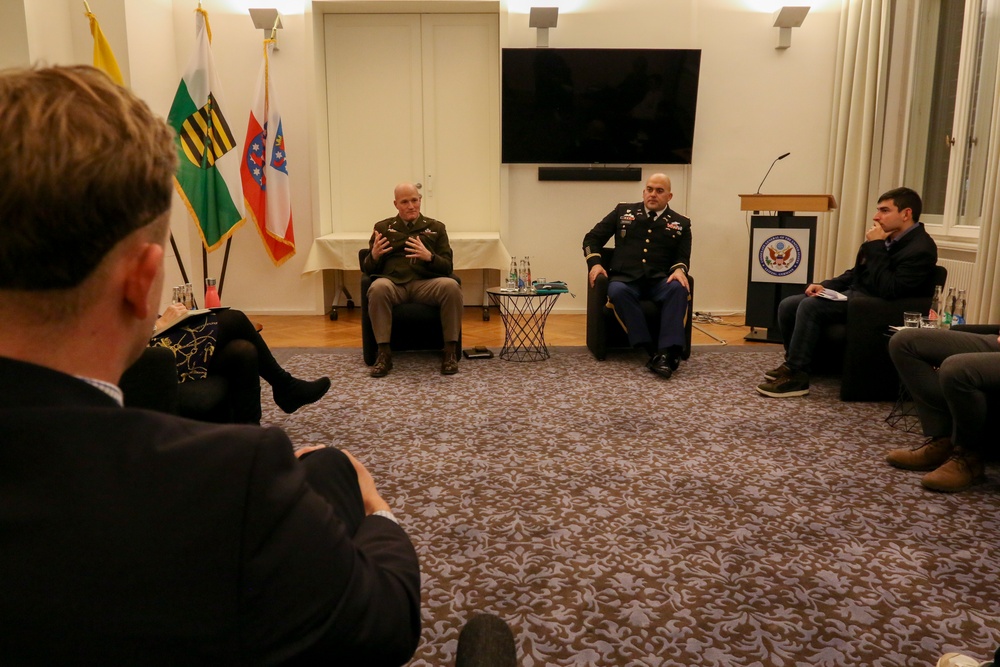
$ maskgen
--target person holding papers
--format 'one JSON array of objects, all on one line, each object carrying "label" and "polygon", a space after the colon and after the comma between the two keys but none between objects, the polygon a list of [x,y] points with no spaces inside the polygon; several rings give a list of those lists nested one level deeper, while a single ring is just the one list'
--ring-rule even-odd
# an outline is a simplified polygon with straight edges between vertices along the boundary
[{"label": "person holding papers", "polygon": [[155,321],[150,346],[170,349],[175,355],[179,382],[184,382],[216,375],[228,378],[227,401],[231,407],[233,422],[259,424],[262,416],[260,378],[271,385],[274,402],[286,413],[292,414],[304,406],[317,402],[327,393],[331,385],[328,376],[309,381],[294,377],[280,365],[254,325],[241,310],[221,307],[213,310],[188,310],[183,303],[173,303]]},{"label": "person holding papers", "polygon": [[830,324],[846,322],[849,298],[856,293],[887,299],[928,296],[934,292],[934,269],[937,259],[936,244],[919,221],[922,205],[921,197],[912,189],[901,187],[888,191],[879,197],[872,227],[867,230],[853,267],[835,278],[807,286],[803,294],[785,298],[778,306],[778,321],[782,333],[785,355],[784,363],[765,373],[767,381],[755,387],[760,394],[776,398],[801,396],[809,394],[809,370],[821,332]]}]

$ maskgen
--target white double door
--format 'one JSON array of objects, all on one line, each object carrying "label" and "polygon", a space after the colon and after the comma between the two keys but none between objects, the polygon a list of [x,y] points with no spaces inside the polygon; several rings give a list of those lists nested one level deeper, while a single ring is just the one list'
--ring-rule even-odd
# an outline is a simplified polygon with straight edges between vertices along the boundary
[{"label": "white double door", "polygon": [[500,191],[499,51],[498,18],[495,14],[330,14],[324,18],[332,227],[334,232],[368,232],[375,221],[393,215],[392,192],[396,183],[408,181],[422,184],[424,214],[442,220],[451,231],[478,232],[499,230]]}]

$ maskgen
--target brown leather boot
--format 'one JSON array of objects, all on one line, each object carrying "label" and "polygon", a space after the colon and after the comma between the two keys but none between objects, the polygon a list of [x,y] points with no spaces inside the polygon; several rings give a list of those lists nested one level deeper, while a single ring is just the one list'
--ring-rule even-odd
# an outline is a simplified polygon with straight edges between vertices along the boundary
[{"label": "brown leather boot", "polygon": [[370,375],[377,378],[386,376],[391,370],[393,366],[391,351],[388,344],[379,344],[378,349],[378,355],[375,363],[371,369]]},{"label": "brown leather boot", "polygon": [[934,470],[947,461],[954,449],[949,437],[939,437],[937,438],[928,438],[923,444],[916,448],[902,448],[890,450],[886,455],[886,459],[889,464],[902,469],[920,471]]},{"label": "brown leather boot", "polygon": [[984,472],[984,466],[980,457],[956,449],[950,458],[943,464],[932,472],[925,475],[921,480],[921,484],[928,489],[946,493],[952,493],[962,491],[982,480]]},{"label": "brown leather boot", "polygon": [[458,373],[457,345],[457,341],[445,342],[441,370],[442,375],[452,375]]}]

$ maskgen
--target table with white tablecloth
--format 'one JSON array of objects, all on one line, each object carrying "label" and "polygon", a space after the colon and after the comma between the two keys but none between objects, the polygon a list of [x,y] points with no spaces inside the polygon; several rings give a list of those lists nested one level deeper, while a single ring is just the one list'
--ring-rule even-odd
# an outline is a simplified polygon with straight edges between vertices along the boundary
[{"label": "table with white tablecloth", "polygon": [[[315,238],[303,269],[303,273],[331,270],[336,272],[338,289],[331,305],[330,319],[336,319],[339,296],[342,292],[350,304],[354,301],[344,286],[343,271],[360,271],[358,256],[359,250],[368,246],[370,232],[338,232]],[[499,270],[502,276],[508,269],[512,258],[501,240],[498,232],[449,232],[448,236],[453,252],[453,270],[482,270],[484,294],[483,300],[484,320],[489,319],[487,298],[485,292],[487,285],[486,272],[491,269]]]}]

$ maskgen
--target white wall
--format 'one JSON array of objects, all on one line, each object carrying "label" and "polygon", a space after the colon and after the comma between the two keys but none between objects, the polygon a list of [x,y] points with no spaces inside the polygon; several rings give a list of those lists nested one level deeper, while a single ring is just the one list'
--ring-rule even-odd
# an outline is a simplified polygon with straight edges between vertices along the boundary
[{"label": "white wall", "polygon": [[[559,26],[548,33],[551,47],[633,47],[700,48],[702,57],[692,166],[644,166],[643,177],[662,169],[672,178],[675,196],[671,206],[692,219],[693,240],[692,273],[696,279],[696,310],[720,312],[745,309],[748,239],[745,215],[739,209],[738,193],[753,193],[774,157],[789,151],[793,154],[776,165],[764,186],[764,192],[821,192],[824,181],[831,117],[833,75],[839,12],[814,10],[794,33],[792,48],[781,52],[774,48],[777,37],[770,13],[748,11],[744,3],[728,0],[699,0],[686,3],[628,0],[634,12],[619,12],[623,0],[591,0],[586,11],[559,17]],[[564,312],[585,310],[585,269],[581,248],[583,235],[619,201],[638,201],[643,183],[581,183],[537,182],[535,166],[508,166],[509,250],[514,254],[531,254],[534,274],[567,280],[578,299],[562,298],[556,307]],[[508,15],[506,46],[532,46],[535,38],[525,14]]]},{"label": "white wall", "polygon": [[26,17],[23,4],[19,2],[0,2],[0,25],[5,26],[6,33],[4,39],[0,41],[0,68],[23,67],[30,63],[30,59]]},{"label": "white wall", "polygon": [[[819,192],[825,180],[840,3],[816,1],[803,26],[794,30],[791,49],[777,52],[770,11],[781,3],[767,0],[576,0],[579,10],[563,11],[549,38],[551,47],[650,47],[703,49],[693,165],[664,167],[674,180],[674,208],[692,218],[694,238],[692,270],[697,279],[696,309],[706,311],[744,310],[748,233],[737,195],[754,191],[772,159],[787,150],[793,154],[776,166],[763,190],[770,192]],[[280,267],[274,268],[250,222],[235,234],[222,300],[249,312],[319,314],[326,307],[320,275],[300,276],[313,237],[322,233],[323,193],[317,174],[322,164],[325,129],[317,125],[318,81],[324,81],[314,52],[315,22],[324,3],[303,0],[281,0],[284,27],[270,69],[277,88],[288,144],[297,255]],[[534,276],[567,280],[578,298],[561,298],[556,308],[562,312],[584,312],[585,268],[580,247],[584,233],[620,200],[637,201],[643,183],[582,183],[538,182],[533,165],[504,167],[501,234],[514,255],[531,255]],[[195,0],[90,0],[132,88],[165,116],[193,45]],[[202,0],[211,20],[213,46],[234,131],[241,139],[261,58],[262,32],[254,28],[245,7],[263,4],[249,0]],[[92,45],[79,0],[23,0],[31,60],[89,62]],[[520,0],[501,1],[501,46],[532,46],[536,37]],[[200,242],[183,208],[176,205],[172,223],[187,268],[195,283],[202,281]],[[210,254],[210,276],[220,274],[222,250]],[[393,3],[416,10],[434,0]],[[660,168],[648,165],[644,177]]]}]

